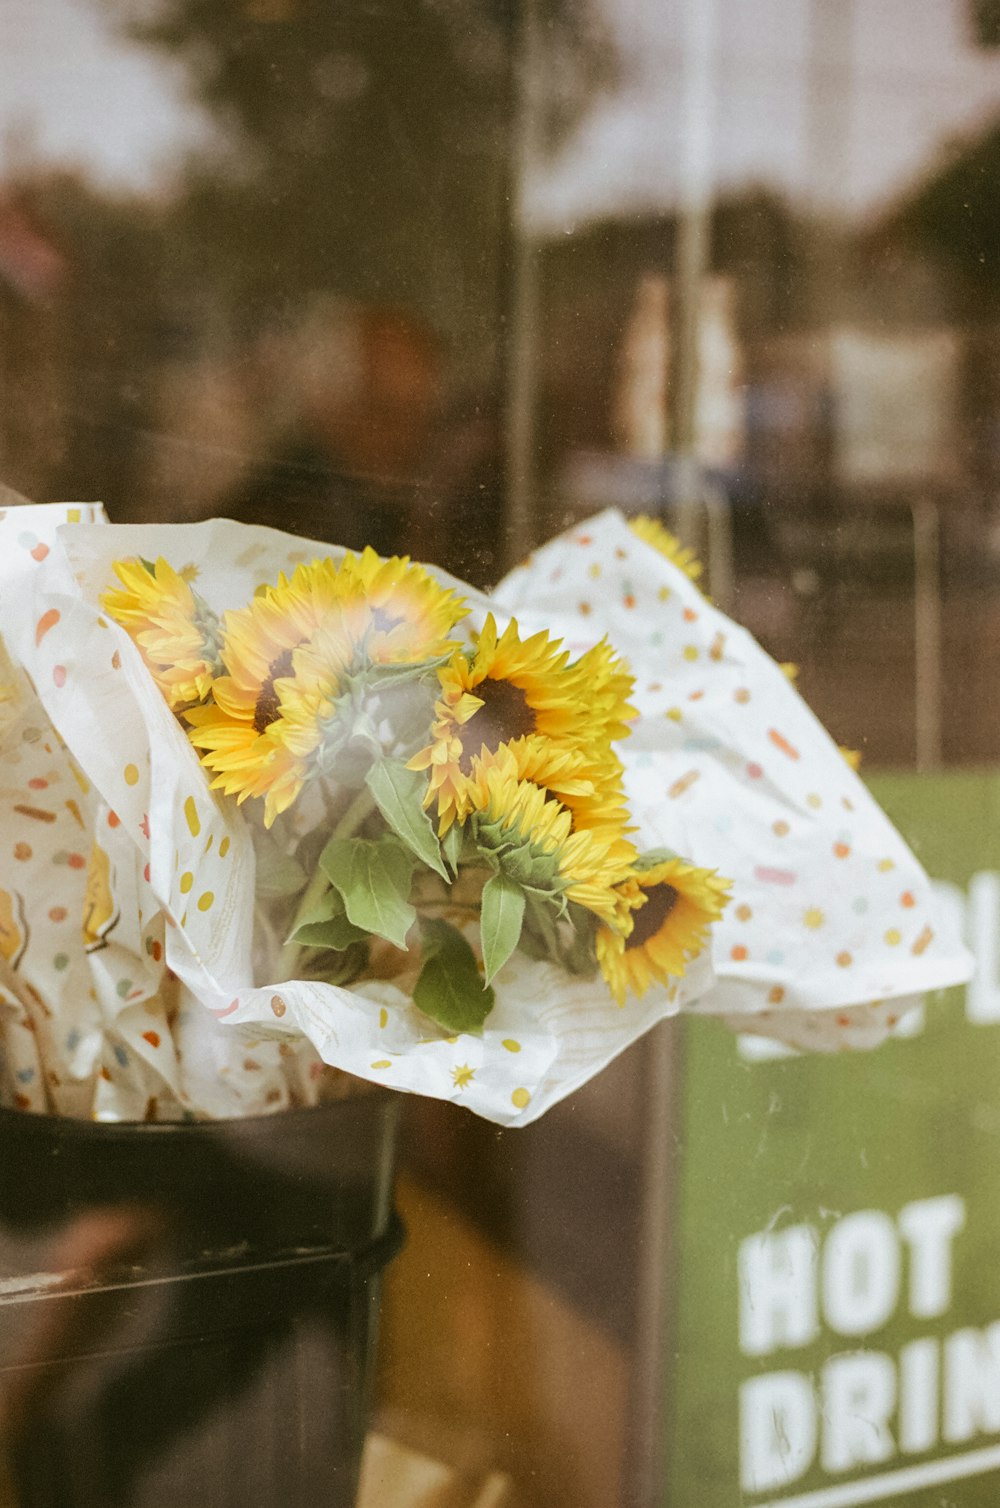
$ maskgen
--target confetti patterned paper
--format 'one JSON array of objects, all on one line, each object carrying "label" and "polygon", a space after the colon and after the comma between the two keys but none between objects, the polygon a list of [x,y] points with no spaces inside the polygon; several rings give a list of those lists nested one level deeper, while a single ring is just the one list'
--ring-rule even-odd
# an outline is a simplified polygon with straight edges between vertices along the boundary
[{"label": "confetti patterned paper", "polygon": [[314,1097],[328,1064],[390,1087],[453,1100],[500,1124],[525,1124],[584,1082],[663,1016],[693,1008],[811,1046],[866,1046],[886,1032],[910,996],[967,977],[967,955],[942,929],[925,875],[783,675],[747,635],[708,605],[687,578],[611,513],[546,547],[488,600],[457,582],[478,626],[488,610],[517,616],[525,631],[546,627],[578,652],[606,635],[633,662],[639,717],[621,749],[642,845],[666,845],[735,879],[734,897],[715,936],[714,963],[702,954],[682,980],[617,1007],[603,981],[581,979],[516,952],[495,980],[496,1004],[481,1035],[444,1036],[391,982],[363,981],[349,987],[254,977],[254,855],[243,813],[211,792],[204,770],[127,637],[99,608],[117,558],[162,556],[191,578],[216,612],[243,605],[261,583],[335,548],[221,520],[199,525],[117,526],[101,523],[98,510],[55,505],[9,509],[0,522],[0,605],[15,695],[0,704],[0,839],[11,859],[0,872],[15,877],[0,895],[0,1093],[23,1108],[122,1118],[252,1114]]},{"label": "confetti patterned paper", "polygon": [[793,1046],[833,1051],[873,1046],[887,1035],[923,992],[964,981],[972,962],[940,909],[924,871],[788,679],[748,633],[715,609],[678,567],[633,532],[622,516],[611,510],[548,544],[502,582],[495,596],[528,630],[545,625],[577,653],[605,634],[633,666],[638,717],[622,747],[629,801],[643,841],[675,848],[699,865],[718,868],[734,880],[731,902],[711,935],[716,984],[685,1008],[724,1017],[735,1029],[773,1036]]},{"label": "confetti patterned paper", "polygon": [[[253,981],[254,858],[242,812],[210,791],[206,775],[127,636],[98,607],[117,558],[162,556],[197,580],[198,590],[217,611],[245,604],[257,586],[317,555],[343,552],[266,529],[216,521],[199,525],[151,526],[83,525],[62,529],[47,559],[14,572],[18,603],[11,643],[36,684],[44,706],[103,805],[115,816],[116,923],[108,927],[101,965],[101,1000],[128,1004],[121,1021],[148,1026],[119,1042],[99,1087],[99,1114],[131,1116],[157,1095],[156,1113],[246,1114],[287,1104],[295,1082],[301,1098],[324,1063],[390,1087],[457,1101],[495,1122],[525,1124],[591,1077],[654,1023],[698,998],[713,977],[703,955],[683,977],[620,1010],[601,978],[582,979],[516,952],[494,981],[496,1002],[482,1035],[445,1036],[393,983],[365,980],[345,989],[315,982]],[[157,1006],[172,1030],[147,1017],[155,1010],[145,971],[155,949],[180,1004],[160,995]],[[462,584],[453,583],[469,601],[476,624],[495,605]]]}]

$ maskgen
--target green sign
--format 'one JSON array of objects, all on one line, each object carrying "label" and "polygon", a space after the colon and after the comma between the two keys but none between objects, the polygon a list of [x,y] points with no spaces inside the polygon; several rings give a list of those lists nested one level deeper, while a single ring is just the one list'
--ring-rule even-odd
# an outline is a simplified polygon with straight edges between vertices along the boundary
[{"label": "green sign", "polygon": [[867,1055],[770,1057],[708,1020],[685,1022],[676,1281],[673,1288],[664,1508],[848,1508],[856,1504],[904,1502],[914,1508],[996,1508],[1000,1489],[1000,775],[882,776],[870,781],[875,795],[941,887],[941,905],[960,909],[978,970],[971,986],[930,1000],[914,1031]]}]

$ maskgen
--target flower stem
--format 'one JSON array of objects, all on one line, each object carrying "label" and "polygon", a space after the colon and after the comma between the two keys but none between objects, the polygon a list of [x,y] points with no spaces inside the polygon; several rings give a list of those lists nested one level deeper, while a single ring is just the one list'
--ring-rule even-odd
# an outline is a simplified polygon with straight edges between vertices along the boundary
[{"label": "flower stem", "polygon": [[[375,808],[375,802],[367,787],[362,787],[353,798],[335,825],[330,838],[341,839],[353,836]],[[289,931],[292,934],[331,886],[321,865],[318,861],[316,867],[298,903]],[[293,977],[304,947],[300,944],[289,941],[283,945],[277,961],[278,978],[284,982]]]}]

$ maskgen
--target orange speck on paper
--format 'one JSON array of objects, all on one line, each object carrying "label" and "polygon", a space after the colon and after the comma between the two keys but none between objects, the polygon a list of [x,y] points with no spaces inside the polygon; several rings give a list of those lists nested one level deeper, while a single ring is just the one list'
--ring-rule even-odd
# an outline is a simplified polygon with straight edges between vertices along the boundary
[{"label": "orange speck on paper", "polygon": [[697,620],[698,612],[690,607],[684,607],[682,616],[686,622],[693,622]]},{"label": "orange speck on paper", "polygon": [[786,836],[790,830],[789,823],[783,819],[777,819],[772,826],[772,830],[776,836],[781,837]]},{"label": "orange speck on paper", "polygon": [[58,609],[52,608],[42,614],[37,623],[35,633],[35,641],[37,647],[45,636],[60,620],[61,615]]},{"label": "orange speck on paper", "polygon": [[112,656],[111,663],[113,669],[117,671],[121,668],[121,658],[119,650],[115,650]]},{"label": "orange speck on paper", "polygon": [[156,1031],[150,1030],[142,1034],[144,1040],[155,1049],[159,1047],[161,1038]]},{"label": "orange speck on paper", "polygon": [[700,771],[692,770],[687,772],[670,786],[668,793],[669,799],[676,799],[689,789],[700,778]]},{"label": "orange speck on paper", "polygon": [[836,955],[836,962],[839,967],[845,968],[850,966],[853,962],[853,957],[849,951],[844,950]]},{"label": "orange speck on paper", "polygon": [[582,615],[586,616],[590,614],[592,610],[591,604],[586,601],[579,602],[579,611]]},{"label": "orange speck on paper", "polygon": [[23,842],[19,842],[15,844],[13,851],[15,859],[24,862],[28,861],[32,856],[32,850],[29,844]]},{"label": "orange speck on paper", "polygon": [[270,1003],[273,1014],[280,1019],[285,1015],[287,1008],[286,1004],[280,995],[273,995]]},{"label": "orange speck on paper", "polygon": [[925,926],[913,944],[911,951],[914,956],[919,956],[924,953],[932,941],[934,934],[931,926]]},{"label": "orange speck on paper", "polygon": [[620,546],[615,548],[615,556],[619,559],[628,559],[628,552]]},{"label": "orange speck on paper", "polygon": [[797,761],[800,757],[799,751],[776,729],[768,729],[768,736],[772,744],[788,757]]},{"label": "orange speck on paper", "polygon": [[120,824],[120,819],[115,811],[109,811],[107,815],[107,822],[109,827],[113,829],[118,827]]},{"label": "orange speck on paper", "polygon": [[592,542],[592,537],[588,534],[582,534],[578,536],[578,543],[584,547],[589,546]]},{"label": "orange speck on paper", "polygon": [[737,962],[744,961],[748,956],[748,949],[743,945],[735,945],[731,950],[731,959]]},{"label": "orange speck on paper", "polygon": [[752,908],[748,905],[744,903],[737,906],[734,914],[739,921],[749,921],[752,917]]},{"label": "orange speck on paper", "polygon": [[42,542],[38,542],[30,551],[31,556],[39,563],[45,559],[49,553],[49,546]]},{"label": "orange speck on paper", "polygon": [[78,870],[86,868],[86,859],[82,854],[74,852],[68,855],[67,862],[70,867]]},{"label": "orange speck on paper", "polygon": [[773,986],[767,997],[770,1004],[777,1005],[783,1001],[785,994],[784,988],[780,986]]},{"label": "orange speck on paper", "polygon": [[694,702],[701,700],[704,696],[704,690],[699,690],[689,693],[688,700]]},{"label": "orange speck on paper", "polygon": [[55,906],[50,909],[48,913],[49,919],[55,923],[59,923],[65,920],[67,916],[67,909],[62,906]]},{"label": "orange speck on paper", "polygon": [[743,705],[747,704],[751,699],[751,694],[748,688],[740,687],[734,693],[734,699],[738,704]]},{"label": "orange speck on paper", "polygon": [[48,780],[42,777],[33,777],[28,782],[28,787],[33,790],[38,791],[47,789],[49,783]]},{"label": "orange speck on paper", "polygon": [[908,890],[902,893],[900,897],[900,903],[904,908],[911,909],[916,905],[916,899],[912,892]]},{"label": "orange speck on paper", "polygon": [[841,841],[837,841],[833,846],[833,853],[836,858],[843,859],[850,855],[850,849],[849,845]]},{"label": "orange speck on paper", "polygon": [[851,1025],[851,1017],[841,1014],[836,1017],[836,1024],[841,1027],[847,1027]]},{"label": "orange speck on paper", "polygon": [[624,606],[629,609],[635,608],[636,600],[634,594],[630,593],[626,593],[623,598]]}]

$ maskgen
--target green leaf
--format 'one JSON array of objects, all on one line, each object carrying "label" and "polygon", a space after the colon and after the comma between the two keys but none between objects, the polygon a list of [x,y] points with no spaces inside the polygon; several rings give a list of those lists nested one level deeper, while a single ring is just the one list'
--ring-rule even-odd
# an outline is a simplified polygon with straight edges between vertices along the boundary
[{"label": "green leaf", "polygon": [[424,961],[414,988],[413,1001],[423,1013],[450,1032],[479,1032],[494,1003],[493,988],[484,985],[471,948],[459,930],[439,919],[425,918],[421,921],[424,949]]},{"label": "green leaf", "polygon": [[525,896],[522,888],[501,871],[492,876],[485,885],[482,894],[480,920],[486,983],[490,982],[507,961],[519,942],[525,910]]},{"label": "green leaf", "polygon": [[347,918],[342,895],[336,889],[330,889],[301,917],[287,941],[305,946],[344,951],[354,943],[367,941],[370,934],[357,927]]},{"label": "green leaf", "polygon": [[406,935],[417,915],[408,898],[415,856],[396,839],[387,837],[376,840],[355,838],[331,839],[320,856],[321,867],[343,898],[347,918],[359,929],[382,937],[404,950]]},{"label": "green leaf", "polygon": [[542,899],[536,892],[527,896],[525,935],[522,939],[522,948],[531,939],[534,947],[525,947],[525,951],[530,951],[534,957],[544,957],[558,962],[560,958],[560,947],[556,920],[553,914],[555,903]]},{"label": "green leaf", "polygon": [[440,848],[431,820],[421,803],[427,788],[426,775],[409,770],[399,761],[383,759],[371,767],[366,776],[366,784],[381,813],[390,827],[415,855],[444,879],[450,878],[442,860]]},{"label": "green leaf", "polygon": [[370,934],[352,923],[345,915],[333,917],[326,921],[306,922],[300,924],[293,934],[291,940],[304,946],[336,950],[341,953],[354,944],[367,941]]},{"label": "green leaf", "polygon": [[453,875],[457,875],[459,865],[465,845],[465,829],[457,822],[453,822],[441,842],[441,847],[446,861]]}]

